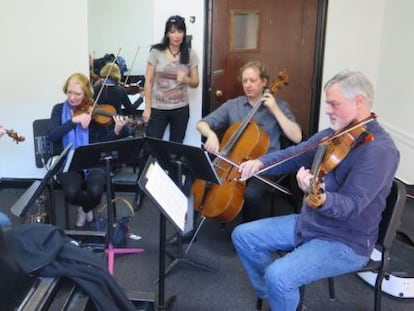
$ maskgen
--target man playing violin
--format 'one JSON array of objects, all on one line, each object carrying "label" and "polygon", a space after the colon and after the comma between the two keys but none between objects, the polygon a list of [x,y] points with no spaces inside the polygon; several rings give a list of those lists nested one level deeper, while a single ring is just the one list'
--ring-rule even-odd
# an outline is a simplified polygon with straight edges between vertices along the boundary
[{"label": "man playing violin", "polygon": [[[265,66],[260,61],[250,61],[241,67],[240,74],[244,95],[227,101],[214,111],[197,123],[197,129],[206,139],[204,147],[208,152],[218,153],[220,150],[220,143],[217,132],[228,129],[234,122],[242,121],[256,105],[263,103],[254,115],[252,120],[269,136],[269,152],[281,149],[281,137],[284,136],[290,141],[296,144],[302,140],[302,134],[300,126],[295,122],[295,117],[290,110],[288,104],[280,98],[276,99],[272,94],[263,92],[269,83],[269,75]],[[243,221],[251,221],[259,218],[263,213],[260,209],[262,205],[262,198],[268,186],[260,180],[252,179],[247,184],[244,192]]]},{"label": "man playing violin", "polygon": [[[300,299],[299,288],[316,280],[356,271],[366,264],[375,245],[382,213],[399,163],[399,152],[390,136],[375,119],[371,113],[374,97],[373,86],[361,72],[344,71],[333,77],[324,86],[326,107],[325,112],[329,117],[331,128],[318,132],[307,140],[299,144],[280,151],[269,153],[257,159],[244,162],[240,166],[241,178],[248,178],[268,166],[267,173],[276,174],[295,172],[299,188],[303,190],[306,196],[300,214],[295,214],[259,220],[239,225],[232,233],[232,240],[241,262],[259,298],[268,299],[271,310],[296,310]],[[306,198],[312,195],[309,192],[317,178],[309,168],[315,163],[315,157],[318,151],[309,146],[315,146],[335,134],[339,134],[339,139],[344,138],[350,123],[363,129],[350,148],[349,153],[318,182],[318,190],[316,205]],[[290,251],[289,255],[273,261],[271,251]]]},{"label": "man playing violin", "polygon": [[[128,136],[129,132],[125,126],[129,121],[118,115],[113,116],[114,123],[110,125],[103,125],[95,121],[92,115],[89,111],[89,103],[93,102],[92,98],[93,94],[93,90],[87,77],[81,73],[73,73],[66,81],[63,87],[63,90],[67,97],[66,101],[53,105],[48,133],[51,143],[61,145],[58,151],[72,143],[72,151],[79,146],[100,142],[109,141]],[[74,171],[60,173],[57,177],[62,186],[65,198],[70,203],[79,206],[76,226],[83,227],[86,221],[90,222],[94,219],[92,210],[100,203],[103,194],[105,181],[105,171],[101,169],[90,169],[87,173]],[[86,191],[82,191],[81,186],[85,181],[86,185]],[[77,111],[80,113],[73,113]]]}]

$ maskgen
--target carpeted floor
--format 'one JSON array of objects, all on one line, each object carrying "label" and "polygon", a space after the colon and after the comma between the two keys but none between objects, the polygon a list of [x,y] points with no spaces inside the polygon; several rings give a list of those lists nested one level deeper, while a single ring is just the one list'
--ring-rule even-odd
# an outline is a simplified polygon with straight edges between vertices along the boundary
[{"label": "carpeted floor", "polygon": [[[250,311],[255,310],[255,304],[256,298],[234,251],[230,238],[231,232],[239,220],[237,219],[223,227],[218,223],[211,220],[206,220],[199,233],[197,239],[188,252],[167,274],[165,278],[164,297],[165,306],[174,298],[168,310],[187,311],[197,310],[202,311]],[[114,276],[124,289],[159,294],[159,287],[156,281],[159,276],[159,257],[160,213],[158,209],[149,199],[145,198],[141,209],[137,211],[130,225],[130,232],[140,236],[139,240],[128,239],[128,246],[145,248],[145,252],[141,254],[116,256]],[[355,275],[347,275],[335,279],[337,297],[336,301],[329,301],[327,281],[315,282],[306,288],[304,305],[307,311],[332,310],[338,311],[359,310],[373,310],[374,294],[373,288]],[[1,210],[10,215],[16,226],[22,221],[10,213],[10,208],[25,189],[2,188],[0,194]],[[383,298],[382,310],[397,310],[401,311],[414,309],[414,299],[406,299],[396,298],[384,293]],[[195,267],[186,261],[200,264],[217,270],[213,272]],[[135,198],[133,193],[117,193],[116,196],[121,196],[131,201]],[[122,203],[118,205],[118,214],[126,213],[125,208]],[[173,233],[173,227],[167,222],[167,236]],[[167,270],[174,258],[166,256]],[[63,204],[57,200],[57,207],[62,215]],[[176,248],[168,247],[169,253],[176,253]],[[75,220],[72,210],[71,223]],[[265,302],[263,310],[269,309]]]}]

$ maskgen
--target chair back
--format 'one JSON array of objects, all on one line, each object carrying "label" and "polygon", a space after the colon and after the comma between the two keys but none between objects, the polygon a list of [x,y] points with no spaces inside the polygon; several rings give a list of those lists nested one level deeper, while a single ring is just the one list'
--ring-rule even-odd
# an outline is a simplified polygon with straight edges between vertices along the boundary
[{"label": "chair back", "polygon": [[53,144],[50,141],[48,135],[48,130],[50,119],[38,119],[33,122],[34,146],[35,153],[36,167],[41,168],[45,167],[47,162],[51,156],[55,155],[54,148]]},{"label": "chair back", "polygon": [[394,240],[396,236],[401,223],[401,219],[403,211],[405,206],[406,198],[406,188],[404,184],[399,180],[394,178],[392,186],[390,193],[387,198],[386,203],[386,207],[383,212],[382,217],[379,228],[378,244],[382,246],[385,249],[390,249]]}]

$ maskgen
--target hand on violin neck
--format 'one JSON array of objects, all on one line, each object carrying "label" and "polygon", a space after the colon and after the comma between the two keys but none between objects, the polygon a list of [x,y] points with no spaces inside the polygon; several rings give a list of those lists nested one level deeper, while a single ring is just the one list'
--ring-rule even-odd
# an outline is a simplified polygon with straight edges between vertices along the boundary
[{"label": "hand on violin neck", "polygon": [[305,201],[308,206],[312,208],[318,208],[324,204],[326,200],[325,185],[321,179],[313,176],[309,169],[304,169],[306,168],[302,167],[298,171],[296,177],[298,184],[299,188],[306,194]]},{"label": "hand on violin neck", "polygon": [[326,201],[326,194],[324,193],[323,193],[315,195],[309,194],[305,197],[305,201],[307,205],[308,206],[312,208],[317,209],[321,207]]},{"label": "hand on violin neck", "polygon": [[128,118],[122,116],[116,115],[115,116],[114,114],[113,119],[115,123],[114,129],[114,133],[117,135],[119,135],[123,127],[127,124],[128,124]]}]

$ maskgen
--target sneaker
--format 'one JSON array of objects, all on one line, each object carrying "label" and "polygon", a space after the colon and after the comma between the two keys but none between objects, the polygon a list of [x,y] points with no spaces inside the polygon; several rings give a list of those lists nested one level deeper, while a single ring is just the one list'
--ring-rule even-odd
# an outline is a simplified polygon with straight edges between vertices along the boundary
[{"label": "sneaker", "polygon": [[78,214],[76,224],[77,227],[83,227],[85,224],[86,219],[87,215],[83,210],[82,207],[79,207],[78,210]]},{"label": "sneaker", "polygon": [[86,221],[88,222],[92,222],[94,218],[93,212],[91,209],[90,211],[86,213]]}]

